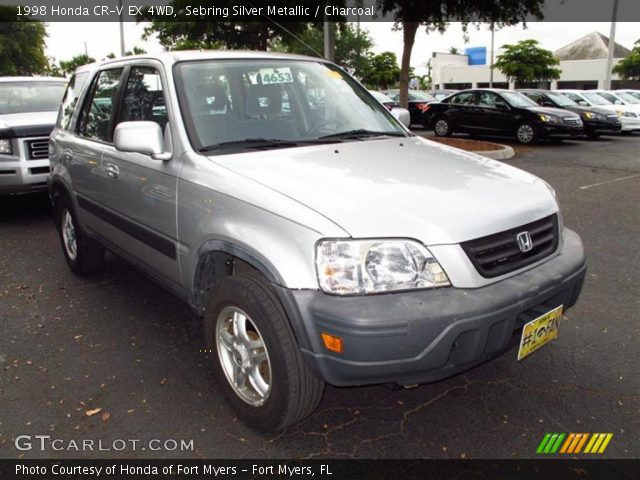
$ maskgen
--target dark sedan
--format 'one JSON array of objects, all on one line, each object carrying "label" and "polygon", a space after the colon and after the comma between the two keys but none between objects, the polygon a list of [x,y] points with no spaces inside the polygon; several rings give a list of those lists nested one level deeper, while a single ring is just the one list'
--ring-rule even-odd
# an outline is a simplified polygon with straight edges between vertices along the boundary
[{"label": "dark sedan", "polygon": [[541,106],[565,109],[574,112],[580,116],[584,124],[584,131],[586,136],[591,139],[595,139],[604,134],[620,133],[621,127],[621,123],[616,114],[606,109],[595,107],[587,107],[581,106],[566,96],[556,92],[538,89],[524,89],[517,90]]},{"label": "dark sedan", "polygon": [[[417,90],[409,90],[408,95],[408,109],[410,113],[411,121],[411,125],[423,125],[426,127],[427,125],[423,123],[423,113],[428,104],[438,101],[434,97],[423,91]],[[399,90],[389,90],[385,94],[398,103],[399,100]]]},{"label": "dark sedan", "polygon": [[563,109],[540,107],[534,102],[520,93],[501,89],[473,89],[465,90],[446,98],[441,102],[429,104],[424,113],[424,122],[439,136],[449,136],[454,133],[459,132],[480,135],[505,136],[514,137],[519,143],[530,144],[542,139],[561,140],[565,138],[583,135],[583,122],[577,114]]}]

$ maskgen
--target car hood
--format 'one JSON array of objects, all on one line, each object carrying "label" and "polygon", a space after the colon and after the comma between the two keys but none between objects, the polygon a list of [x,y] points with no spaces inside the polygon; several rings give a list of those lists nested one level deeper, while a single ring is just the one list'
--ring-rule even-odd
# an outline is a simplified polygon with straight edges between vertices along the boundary
[{"label": "car hood", "polygon": [[588,112],[597,113],[603,115],[609,115],[612,113],[611,110],[600,107],[590,106],[592,107],[578,106],[572,106],[574,105],[566,107],[566,109],[580,114],[584,112]]},{"label": "car hood", "polygon": [[416,238],[429,245],[458,243],[526,224],[556,212],[557,205],[551,190],[545,182],[525,172],[505,164],[417,137],[359,141],[338,144],[295,148],[210,157],[218,164],[280,193],[330,219],[353,237],[405,237]]},{"label": "car hood", "polygon": [[528,107],[528,110],[541,114],[552,115],[562,118],[576,117],[575,113],[570,111],[558,108],[546,107],[540,107],[537,106],[533,107]]},{"label": "car hood", "polygon": [[58,111],[46,111],[44,112],[35,112],[17,113],[0,115],[0,130],[8,131],[11,136],[17,137],[32,136],[49,135],[55,125]]}]

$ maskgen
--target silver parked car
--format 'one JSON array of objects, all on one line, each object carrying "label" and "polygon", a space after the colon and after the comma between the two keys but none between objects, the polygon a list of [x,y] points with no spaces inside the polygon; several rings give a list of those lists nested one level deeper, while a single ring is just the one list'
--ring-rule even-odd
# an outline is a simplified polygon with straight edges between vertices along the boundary
[{"label": "silver parked car", "polygon": [[51,142],[53,171],[48,179],[64,256],[72,271],[85,275],[103,267],[105,247],[127,259],[185,301],[202,317],[218,386],[242,419],[260,429],[278,430],[307,416],[319,404],[325,383],[341,386],[393,383],[404,386],[438,380],[466,370],[518,345],[519,360],[557,336],[559,318],[578,298],[585,273],[585,260],[580,236],[564,227],[553,190],[547,183],[521,170],[412,135],[353,78],[328,61],[301,56],[226,51],[165,53],[112,60],[94,67],[80,93],[68,91]]},{"label": "silver parked car", "polygon": [[33,77],[0,77],[0,195],[30,192],[47,189],[46,179],[49,171],[48,137],[54,127],[61,100],[65,90],[66,80],[59,78]]}]

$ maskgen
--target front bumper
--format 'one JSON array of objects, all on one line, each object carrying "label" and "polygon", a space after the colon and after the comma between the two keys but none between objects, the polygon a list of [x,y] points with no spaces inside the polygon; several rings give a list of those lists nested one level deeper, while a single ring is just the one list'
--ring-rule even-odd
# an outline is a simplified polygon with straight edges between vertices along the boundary
[{"label": "front bumper", "polygon": [[640,131],[640,117],[628,117],[622,116],[618,118],[620,118],[621,126],[621,131],[624,132],[636,131]]},{"label": "front bumper", "polygon": [[[447,288],[403,293],[350,297],[331,296],[318,291],[280,289],[280,297],[289,299],[283,303],[288,310],[306,362],[316,375],[333,385],[343,386],[384,383],[397,383],[403,385],[431,382],[453,375],[483,362],[509,349],[513,344],[514,335],[526,322],[560,305],[566,309],[574,305],[580,293],[586,270],[583,247],[579,235],[565,229],[561,251],[546,262],[522,273],[485,287],[474,289]],[[320,335],[323,331],[343,338],[344,349],[340,355],[323,348]]]},{"label": "front bumper", "polygon": [[50,168],[50,163],[48,158],[42,158],[34,159],[29,157],[27,142],[32,141],[46,142],[48,138],[34,137],[32,138],[19,138],[14,141],[14,149],[15,155],[10,155],[0,154],[0,195],[7,194],[25,193],[46,190],[47,188],[47,179]]},{"label": "front bumper", "polygon": [[590,132],[597,133],[620,133],[622,126],[619,120],[612,121],[586,120],[584,122],[585,130]]},{"label": "front bumper", "polygon": [[539,136],[542,138],[565,138],[581,136],[584,132],[583,124],[576,125],[544,123],[540,125],[539,132]]}]

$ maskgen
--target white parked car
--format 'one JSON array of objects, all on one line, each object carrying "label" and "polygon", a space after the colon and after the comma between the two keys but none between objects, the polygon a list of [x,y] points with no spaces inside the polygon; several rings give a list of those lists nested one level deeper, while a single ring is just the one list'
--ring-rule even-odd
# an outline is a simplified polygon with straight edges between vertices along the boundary
[{"label": "white parked car", "polygon": [[410,115],[409,110],[404,108],[400,107],[399,103],[395,101],[386,95],[382,93],[377,91],[369,90],[370,93],[391,112],[394,117],[398,120],[406,127],[410,127]]},{"label": "white parked car", "polygon": [[609,110],[614,113],[619,117],[621,124],[621,132],[628,132],[640,130],[640,109],[635,105],[616,104],[606,98],[600,93],[594,90],[583,91],[581,90],[557,90],[561,93],[573,100],[581,106],[597,106]]},{"label": "white parked car", "polygon": [[640,100],[640,90],[628,89],[619,89],[621,90],[616,90],[613,92],[617,94],[620,93],[624,93],[630,95],[635,98],[639,100]]}]

